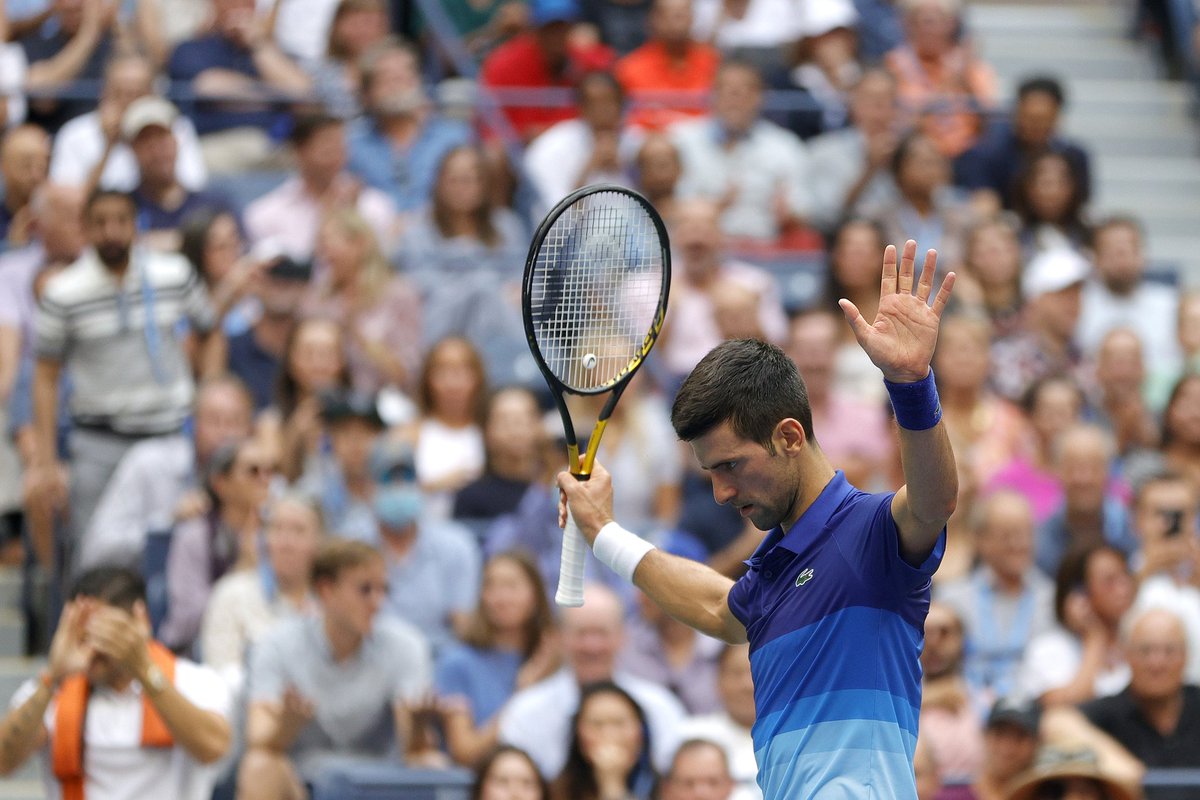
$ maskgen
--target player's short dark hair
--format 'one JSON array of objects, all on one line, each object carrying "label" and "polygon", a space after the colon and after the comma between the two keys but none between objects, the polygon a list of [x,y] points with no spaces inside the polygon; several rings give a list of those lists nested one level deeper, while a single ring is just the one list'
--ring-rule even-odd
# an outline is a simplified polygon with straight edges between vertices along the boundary
[{"label": "player's short dark hair", "polygon": [[1065,91],[1061,83],[1057,78],[1047,75],[1036,75],[1027,78],[1020,83],[1017,90],[1017,96],[1018,102],[1033,94],[1042,94],[1050,97],[1060,109],[1065,105],[1066,99]]},{"label": "player's short dark hair", "polygon": [[800,423],[809,441],[815,441],[812,423],[812,414],[806,387],[793,361],[777,346],[755,339],[736,339],[723,342],[707,354],[685,380],[672,406],[671,420],[678,437],[684,441],[694,441],[729,420],[735,435],[758,443],[773,453],[772,434],[780,421],[790,418]]},{"label": "player's short dark hair", "polygon": [[84,212],[85,216],[89,214],[95,206],[99,203],[109,199],[116,199],[124,201],[136,215],[137,207],[137,203],[132,193],[108,188],[96,188],[88,196],[85,203]]},{"label": "player's short dark hair", "polygon": [[97,600],[107,605],[131,612],[138,601],[145,602],[146,590],[144,579],[136,572],[127,568],[114,566],[100,566],[86,570],[76,580],[71,589],[70,596],[72,600],[80,598],[89,598]]},{"label": "player's short dark hair", "polygon": [[301,147],[308,143],[316,134],[327,128],[345,125],[345,120],[327,113],[309,113],[296,116],[289,137],[290,143],[295,147]]}]

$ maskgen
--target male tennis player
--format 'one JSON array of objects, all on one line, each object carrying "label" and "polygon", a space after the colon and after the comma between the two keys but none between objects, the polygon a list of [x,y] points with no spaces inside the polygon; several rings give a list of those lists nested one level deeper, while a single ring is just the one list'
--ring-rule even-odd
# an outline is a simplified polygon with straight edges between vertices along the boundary
[{"label": "male tennis player", "polygon": [[732,642],[750,641],[757,716],[753,736],[765,800],[915,800],[913,761],[920,696],[920,654],[932,575],[943,556],[945,523],[956,506],[957,476],[930,368],[940,320],[955,278],[948,274],[930,306],[937,254],[930,250],[914,287],[915,242],[907,241],[898,269],[895,247],[885,249],[879,316],[870,324],[847,299],[839,302],[861,346],[883,373],[900,428],[899,442],[907,485],[893,494],[868,494],[853,488],[830,464],[815,439],[805,387],[793,363],[778,348],[755,340],[728,340],[707,355],[684,382],[672,410],[673,426],[711,476],[716,501],[733,505],[767,535],[748,563],[749,571],[736,583],[699,563],[666,554],[613,522],[610,475],[599,464],[586,483],[560,472],[558,483],[580,528],[600,560],[637,585],[669,613],[705,633]]}]

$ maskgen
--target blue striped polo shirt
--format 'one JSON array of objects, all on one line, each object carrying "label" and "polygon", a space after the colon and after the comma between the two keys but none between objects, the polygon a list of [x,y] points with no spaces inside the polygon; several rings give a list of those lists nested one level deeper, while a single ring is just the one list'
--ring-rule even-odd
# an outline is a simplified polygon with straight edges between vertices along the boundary
[{"label": "blue striped polo shirt", "polygon": [[945,551],[945,531],[927,561],[914,569],[901,557],[898,532],[890,511],[893,494],[867,494],[850,485],[840,470],[790,530],[773,529],[747,563],[750,569],[732,588],[727,601],[733,614],[745,625],[749,640],[757,719],[752,731],[764,800],[916,800],[916,790],[912,763],[918,727],[924,619],[929,606],[931,578]]}]

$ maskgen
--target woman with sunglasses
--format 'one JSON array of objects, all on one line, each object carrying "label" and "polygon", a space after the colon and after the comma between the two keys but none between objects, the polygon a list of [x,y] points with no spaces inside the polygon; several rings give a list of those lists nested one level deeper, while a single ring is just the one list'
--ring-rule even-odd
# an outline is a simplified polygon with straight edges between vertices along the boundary
[{"label": "woman with sunglasses", "polygon": [[159,632],[160,641],[178,652],[189,652],[199,634],[202,617],[213,586],[219,578],[228,572],[255,567],[256,544],[261,524],[261,510],[267,499],[272,479],[278,472],[278,463],[272,460],[268,449],[256,440],[246,439],[222,446],[211,458],[204,486],[210,502],[206,513],[178,522],[173,532],[167,566],[168,612]]}]

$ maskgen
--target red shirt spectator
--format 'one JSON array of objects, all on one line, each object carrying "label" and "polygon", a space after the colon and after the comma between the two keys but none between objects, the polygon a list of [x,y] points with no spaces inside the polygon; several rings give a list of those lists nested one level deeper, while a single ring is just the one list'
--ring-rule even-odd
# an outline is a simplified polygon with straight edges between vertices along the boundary
[{"label": "red shirt spectator", "polygon": [[[684,117],[704,115],[707,97],[721,59],[719,51],[708,45],[697,42],[691,39],[692,13],[690,0],[656,0],[649,17],[652,39],[617,62],[615,74],[625,90],[635,100],[645,104],[630,115],[631,124],[654,130],[660,130]],[[661,93],[678,93],[678,96],[665,96]]]},{"label": "red shirt spectator", "polygon": [[[573,88],[584,73],[595,70],[607,70],[612,67],[615,56],[609,48],[598,44],[584,44],[570,41],[571,25],[581,17],[577,0],[534,0],[531,6],[532,31],[517,36],[495,50],[483,63],[481,75],[484,86],[510,88]],[[553,124],[577,116],[574,103],[562,107],[524,106],[507,106],[505,112],[510,122],[526,142]]]}]

